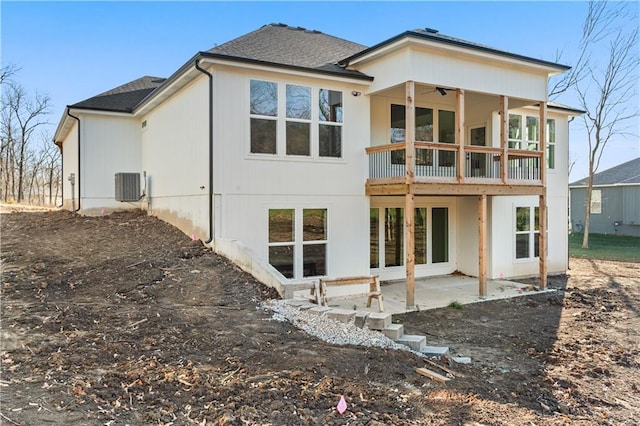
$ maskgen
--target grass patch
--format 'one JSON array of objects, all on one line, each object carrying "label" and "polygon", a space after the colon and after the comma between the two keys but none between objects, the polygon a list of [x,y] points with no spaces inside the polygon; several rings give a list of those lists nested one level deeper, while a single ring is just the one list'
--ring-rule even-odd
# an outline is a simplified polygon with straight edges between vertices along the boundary
[{"label": "grass patch", "polygon": [[456,309],[460,310],[463,309],[463,304],[457,301],[453,301],[447,306],[450,308]]},{"label": "grass patch", "polygon": [[569,256],[578,258],[608,260],[640,263],[640,237],[623,236],[608,234],[589,234],[589,249],[581,249],[583,237],[583,233],[573,233],[569,235]]}]

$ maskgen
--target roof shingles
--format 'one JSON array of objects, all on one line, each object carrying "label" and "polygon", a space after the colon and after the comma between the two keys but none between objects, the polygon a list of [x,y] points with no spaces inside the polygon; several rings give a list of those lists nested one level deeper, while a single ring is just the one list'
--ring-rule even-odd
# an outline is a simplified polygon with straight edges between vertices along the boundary
[{"label": "roof shingles", "polygon": [[164,78],[145,76],[95,96],[72,105],[69,107],[81,109],[91,109],[107,111],[124,112],[132,112],[136,105],[164,82]]},{"label": "roof shingles", "polygon": [[[594,174],[593,179],[593,186],[605,186],[619,184],[640,184],[640,157],[598,173]],[[570,184],[569,186],[572,187],[586,186],[588,178],[584,178]]]}]

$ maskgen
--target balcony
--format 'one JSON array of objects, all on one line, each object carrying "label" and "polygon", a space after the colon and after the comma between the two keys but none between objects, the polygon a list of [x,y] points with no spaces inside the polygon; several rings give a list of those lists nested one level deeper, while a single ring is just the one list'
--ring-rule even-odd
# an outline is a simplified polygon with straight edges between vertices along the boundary
[{"label": "balcony", "polygon": [[541,151],[506,149],[492,147],[438,143],[414,142],[415,162],[412,173],[407,173],[406,160],[407,148],[404,143],[397,143],[371,147],[365,149],[369,159],[369,177],[366,184],[367,195],[401,195],[411,192],[418,195],[539,195],[544,193],[541,167],[543,155]]}]

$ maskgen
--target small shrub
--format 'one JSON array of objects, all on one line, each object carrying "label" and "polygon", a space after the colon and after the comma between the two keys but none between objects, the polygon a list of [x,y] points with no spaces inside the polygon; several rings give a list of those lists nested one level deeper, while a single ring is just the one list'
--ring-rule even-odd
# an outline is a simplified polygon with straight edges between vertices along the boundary
[{"label": "small shrub", "polygon": [[463,304],[457,301],[453,301],[447,306],[450,308],[456,309],[460,310],[463,309]]}]

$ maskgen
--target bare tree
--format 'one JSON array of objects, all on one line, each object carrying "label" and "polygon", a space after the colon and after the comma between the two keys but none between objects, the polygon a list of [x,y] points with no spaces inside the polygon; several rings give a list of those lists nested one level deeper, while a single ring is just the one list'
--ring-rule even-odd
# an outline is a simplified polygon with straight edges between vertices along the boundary
[{"label": "bare tree", "polygon": [[5,202],[11,198],[19,202],[23,200],[25,195],[25,175],[28,168],[28,159],[29,147],[37,129],[48,123],[46,118],[50,111],[51,98],[37,92],[33,98],[29,97],[23,87],[14,81],[12,77],[17,70],[14,66],[1,69],[0,76],[2,80],[2,95],[0,137],[1,142],[0,153],[0,164],[2,165],[3,195]]},{"label": "bare tree", "polygon": [[[583,116],[589,148],[589,168],[587,182],[587,195],[583,243],[582,248],[589,248],[589,238],[590,212],[592,197],[593,175],[597,172],[603,154],[614,138],[628,135],[628,121],[638,116],[638,106],[632,101],[636,98],[640,62],[638,54],[638,36],[637,15],[628,13],[628,4],[617,4],[615,10],[608,12],[606,2],[590,3],[589,11],[584,28],[591,34],[597,34],[596,40],[608,43],[608,57],[603,61],[599,62],[589,59],[586,64],[586,75],[575,86],[581,106],[586,112]],[[635,22],[629,31],[621,24],[621,20],[632,18]],[[611,21],[613,15],[615,22]]]}]

